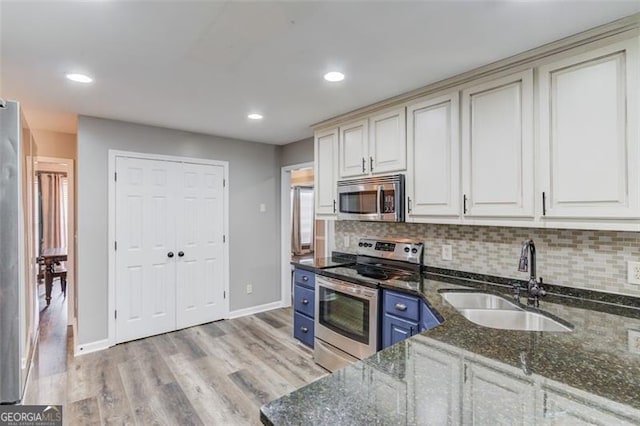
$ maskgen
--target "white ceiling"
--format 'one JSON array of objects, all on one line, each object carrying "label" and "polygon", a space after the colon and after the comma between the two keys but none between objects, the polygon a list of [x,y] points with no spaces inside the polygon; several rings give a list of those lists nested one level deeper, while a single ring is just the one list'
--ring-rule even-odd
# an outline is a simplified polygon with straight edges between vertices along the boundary
[{"label": "white ceiling", "polygon": [[[640,11],[640,1],[525,1],[319,2],[107,1],[1,1],[0,97],[19,99],[30,109],[97,116],[275,144],[283,144],[311,136],[310,124],[402,93],[543,44]],[[96,82],[86,86],[66,81],[63,74],[73,71],[94,75]],[[344,82],[331,84],[322,79],[323,73],[337,69],[347,74]],[[246,119],[249,112],[261,112],[265,118],[260,123]]]}]

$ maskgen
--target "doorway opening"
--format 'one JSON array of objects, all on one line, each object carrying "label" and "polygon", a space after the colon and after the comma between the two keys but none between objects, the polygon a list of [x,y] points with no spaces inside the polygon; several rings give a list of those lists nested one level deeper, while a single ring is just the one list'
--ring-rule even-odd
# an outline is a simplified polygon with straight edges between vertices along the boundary
[{"label": "doorway opening", "polygon": [[74,239],[75,220],[74,181],[74,162],[70,159],[50,157],[37,157],[35,163],[35,175],[33,193],[33,240],[38,264],[36,282],[40,316],[39,321],[39,351],[40,356],[35,360],[39,377],[64,371],[68,349],[73,347],[73,343],[69,344],[74,333],[67,328],[76,326],[76,299],[74,265],[75,248]]},{"label": "doorway opening", "polygon": [[315,219],[314,175],[313,162],[283,167],[281,174],[281,199],[282,203],[281,212],[281,238],[282,280],[281,301],[283,306],[290,306],[292,294],[292,277],[293,269],[290,262],[306,259],[317,259],[331,256],[333,229],[333,221],[319,220]]}]

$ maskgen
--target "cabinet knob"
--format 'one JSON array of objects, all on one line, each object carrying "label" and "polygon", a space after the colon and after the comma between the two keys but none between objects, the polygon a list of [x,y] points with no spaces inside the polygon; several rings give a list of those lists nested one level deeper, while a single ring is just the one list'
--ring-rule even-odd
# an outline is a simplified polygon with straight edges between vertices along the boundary
[{"label": "cabinet knob", "polygon": [[308,328],[303,326],[303,327],[300,328],[303,333],[307,333],[308,332]]},{"label": "cabinet knob", "polygon": [[167,253],[167,255],[169,258],[173,258],[174,257],[174,253],[170,251],[170,252]]},{"label": "cabinet knob", "polygon": [[304,281],[308,281],[309,277],[308,279],[308,276],[303,276],[302,279]]},{"label": "cabinet knob", "polygon": [[302,302],[302,304],[307,305],[309,303],[308,299],[303,299]]},{"label": "cabinet knob", "polygon": [[179,257],[183,257],[184,256],[184,252],[183,251],[179,251],[178,254]]},{"label": "cabinet knob", "polygon": [[407,306],[404,304],[400,303],[396,303],[395,306],[396,309],[401,311],[405,311],[407,310]]}]

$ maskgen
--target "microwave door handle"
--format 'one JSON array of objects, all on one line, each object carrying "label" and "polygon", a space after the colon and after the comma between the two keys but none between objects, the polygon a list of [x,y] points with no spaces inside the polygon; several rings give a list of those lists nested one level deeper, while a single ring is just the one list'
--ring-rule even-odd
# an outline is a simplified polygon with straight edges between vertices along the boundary
[{"label": "microwave door handle", "polygon": [[378,211],[380,218],[382,218],[384,213],[383,198],[383,187],[382,185],[378,185],[377,190],[377,201]]}]

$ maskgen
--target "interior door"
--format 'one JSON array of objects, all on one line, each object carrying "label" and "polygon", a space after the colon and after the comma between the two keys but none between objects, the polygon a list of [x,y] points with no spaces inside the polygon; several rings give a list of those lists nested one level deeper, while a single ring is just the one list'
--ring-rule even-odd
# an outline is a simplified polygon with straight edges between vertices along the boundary
[{"label": "interior door", "polygon": [[224,205],[223,188],[224,171],[223,166],[183,163],[179,171],[179,194],[177,218],[177,277],[176,281],[177,291],[176,295],[177,327],[182,328],[221,319],[226,315],[224,259],[223,241],[224,227]]},{"label": "interior door", "polygon": [[117,343],[171,331],[176,328],[175,287],[176,266],[175,255],[176,227],[175,223],[176,175],[180,163],[133,158],[117,157],[116,162],[116,278],[116,339]]}]

